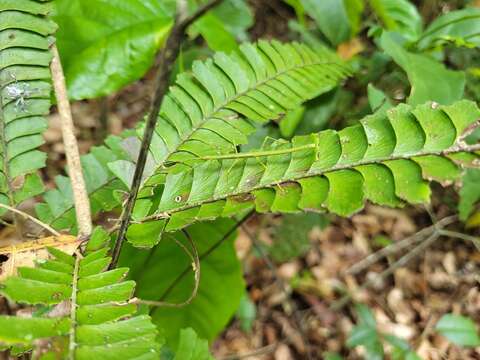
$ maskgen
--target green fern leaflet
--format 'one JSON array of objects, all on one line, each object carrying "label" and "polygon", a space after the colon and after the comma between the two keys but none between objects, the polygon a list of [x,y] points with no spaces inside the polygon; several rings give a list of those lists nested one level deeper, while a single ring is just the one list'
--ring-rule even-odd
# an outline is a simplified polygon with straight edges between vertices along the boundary
[{"label": "green fern leaflet", "polygon": [[[170,173],[166,176],[165,186],[155,214],[139,220],[139,224],[131,225],[128,235],[131,242],[138,246],[151,246],[159,240],[162,232],[175,231],[197,221],[214,219],[221,216],[232,216],[244,210],[255,208],[259,212],[329,211],[342,216],[348,216],[362,209],[366,200],[391,207],[428,202],[431,195],[427,180],[435,180],[442,183],[451,183],[461,175],[461,166],[478,163],[480,144],[468,145],[462,141],[466,135],[479,125],[480,112],[475,103],[462,101],[450,106],[442,106],[432,103],[412,108],[403,104],[385,113],[368,116],[358,124],[339,131],[328,130],[315,134],[295,137],[291,142],[279,140],[257,152],[221,155],[201,156],[184,161],[184,170]],[[150,239],[140,235],[145,231],[149,231]]]},{"label": "green fern leaflet", "polygon": [[[313,50],[303,44],[260,41],[256,44],[244,44],[240,46],[240,52],[229,55],[218,53],[211,60],[194,62],[191,73],[180,74],[164,100],[151,146],[144,177],[144,181],[136,208],[136,216],[143,216],[154,211],[154,197],[163,181],[166,169],[176,164],[199,156],[234,153],[237,146],[247,142],[247,136],[255,130],[254,124],[276,119],[304,102],[335,87],[352,72],[349,66],[327,49]],[[117,190],[128,190],[133,175],[143,129],[143,123],[135,136],[125,135],[121,140],[123,149],[119,149],[117,139],[109,138],[109,149],[96,148],[85,160],[84,171],[90,196],[101,201],[114,198],[115,190],[112,186],[114,179],[121,180],[124,185],[116,186]],[[61,190],[47,193],[46,197],[47,203],[40,206],[37,212],[42,220],[61,228],[66,225],[72,225],[72,216],[67,220],[61,220],[73,207],[72,202],[63,200],[69,193],[69,183],[62,179]],[[102,167],[106,160],[109,168]],[[58,204],[65,204],[61,210]]]},{"label": "green fern leaflet", "polygon": [[37,310],[29,317],[0,316],[0,344],[12,347],[16,353],[30,350],[33,346],[33,358],[48,359],[66,358],[71,359],[158,359],[160,347],[156,342],[157,332],[149,317],[145,315],[134,316],[138,308],[130,301],[136,284],[132,281],[123,281],[129,269],[119,268],[109,271],[105,271],[111,260],[107,255],[108,234],[100,230],[96,230],[88,244],[85,255],[70,256],[54,248],[48,249],[54,258],[38,264],[37,268],[19,268],[19,276],[7,278],[3,284],[0,292],[11,300],[22,304],[37,305]]},{"label": "green fern leaflet", "polygon": [[51,89],[49,64],[51,60],[49,48],[51,41],[50,37],[58,26],[46,18],[51,9],[51,3],[26,0],[0,0],[0,151],[1,155],[0,176],[0,202],[14,206],[31,197],[43,192],[43,184],[36,171],[45,165],[46,154],[36,149],[45,142],[41,134],[47,127],[45,115],[49,114]]}]

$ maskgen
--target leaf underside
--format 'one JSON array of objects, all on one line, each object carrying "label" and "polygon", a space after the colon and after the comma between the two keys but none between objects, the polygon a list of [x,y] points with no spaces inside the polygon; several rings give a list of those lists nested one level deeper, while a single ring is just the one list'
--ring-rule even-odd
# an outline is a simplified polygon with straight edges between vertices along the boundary
[{"label": "leaf underside", "polygon": [[[158,120],[145,170],[143,183],[135,211],[135,216],[142,216],[154,210],[153,198],[164,178],[165,169],[175,164],[202,155],[231,153],[236,151],[237,146],[247,142],[247,136],[255,130],[253,124],[278,118],[301,103],[329,90],[336,86],[351,73],[351,69],[333,53],[325,49],[313,50],[301,44],[260,41],[256,44],[242,44],[239,52],[228,55],[218,52],[211,60],[194,62],[191,73],[181,74],[164,99]],[[116,190],[126,190],[131,183],[143,131],[143,122],[135,134],[125,134],[121,138],[109,138],[108,147],[97,148],[83,158],[87,187],[94,201],[93,208],[99,210],[104,202],[107,210],[121,203],[118,199],[112,203]],[[70,184],[63,178],[57,178],[58,189],[45,195],[46,204],[39,205],[37,212],[42,221],[52,224],[59,228],[67,228],[73,226],[71,192]]]},{"label": "leaf underside", "polygon": [[[196,221],[208,220],[223,216],[233,216],[241,211],[254,208],[259,212],[329,211],[342,216],[348,216],[362,209],[366,200],[377,204],[395,207],[410,203],[417,204],[429,201],[430,193],[428,181],[434,180],[447,185],[459,177],[463,165],[479,164],[478,145],[470,147],[462,141],[462,135],[473,126],[478,126],[479,110],[473,102],[462,101],[449,106],[442,106],[432,103],[413,108],[407,105],[401,105],[382,114],[368,116],[358,124],[339,131],[327,130],[316,134],[294,137],[291,142],[279,140],[257,152],[245,154],[232,154],[226,158],[205,157],[186,162],[184,171],[168,173],[164,189],[155,214],[139,221],[156,221],[130,225],[129,238],[137,246],[150,246],[160,239],[160,233],[178,230]],[[149,239],[140,236],[146,225],[150,230]]]}]

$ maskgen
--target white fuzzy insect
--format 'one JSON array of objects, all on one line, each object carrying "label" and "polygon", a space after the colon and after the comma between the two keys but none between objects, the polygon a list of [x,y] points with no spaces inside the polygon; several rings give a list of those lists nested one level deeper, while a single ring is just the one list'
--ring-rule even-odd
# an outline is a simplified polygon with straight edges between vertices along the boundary
[{"label": "white fuzzy insect", "polygon": [[11,99],[15,100],[15,108],[23,112],[26,111],[26,98],[33,96],[38,89],[30,89],[29,84],[25,83],[21,83],[17,82],[16,78],[13,74],[9,75],[14,79],[14,83],[11,84],[5,87],[6,96],[7,96]]}]

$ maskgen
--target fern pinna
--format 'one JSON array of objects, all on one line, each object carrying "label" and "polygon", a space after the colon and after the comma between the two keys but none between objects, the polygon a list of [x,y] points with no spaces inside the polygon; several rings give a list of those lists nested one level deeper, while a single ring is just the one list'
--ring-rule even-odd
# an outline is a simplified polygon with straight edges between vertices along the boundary
[{"label": "fern pinna", "polygon": [[[479,159],[480,144],[467,145],[463,138],[479,125],[480,111],[472,101],[462,101],[449,106],[442,106],[432,103],[412,108],[406,105],[401,105],[387,112],[368,116],[358,124],[339,131],[327,130],[316,134],[294,137],[291,142],[279,140],[262,149],[249,153],[197,156],[182,161],[183,170],[172,171],[167,175],[163,192],[155,213],[142,219],[130,227],[128,237],[136,246],[151,246],[159,240],[162,232],[178,230],[196,221],[209,220],[221,216],[232,216],[243,210],[254,208],[260,212],[296,212],[304,210],[329,211],[342,216],[348,216],[363,208],[365,200],[388,206],[401,206],[406,202],[415,204],[429,201],[430,191],[427,180],[435,180],[442,183],[455,181],[461,173],[460,166],[478,163]],[[148,239],[141,234],[148,229],[150,235]]]},{"label": "fern pinna", "polygon": [[[180,74],[164,100],[150,150],[150,155],[144,175],[144,185],[140,192],[135,215],[140,216],[153,211],[153,197],[162,182],[164,169],[174,163],[194,157],[211,154],[222,154],[235,152],[237,146],[247,142],[247,136],[253,132],[255,123],[276,119],[286,112],[297,107],[301,103],[333,88],[350,74],[350,68],[333,53],[326,49],[313,50],[299,43],[282,44],[276,41],[261,41],[256,44],[244,44],[240,46],[240,52],[229,55],[217,53],[212,60],[194,62],[191,73]],[[93,201],[92,206],[94,211],[101,210],[103,203],[108,209],[121,204],[121,191],[127,190],[132,178],[143,128],[140,124],[137,136],[128,131],[120,138],[111,136],[107,141],[107,147],[99,147],[83,158],[85,175],[89,192]],[[68,179],[59,176],[56,181],[59,189],[47,193],[45,197],[46,203],[38,206],[37,213],[42,220],[59,228],[69,228],[74,225],[73,210]],[[124,185],[118,183],[119,178]]]},{"label": "fern pinna", "polygon": [[128,271],[125,267],[105,272],[111,259],[107,257],[109,236],[103,230],[97,229],[92,236],[82,257],[78,251],[73,257],[52,247],[48,249],[54,258],[39,263],[36,268],[18,267],[18,276],[10,277],[3,283],[0,293],[11,300],[22,304],[37,305],[37,309],[29,317],[0,316],[0,345],[13,346],[13,353],[28,351],[34,346],[33,358],[46,359],[159,359],[159,346],[156,341],[157,331],[147,315],[135,315],[138,307],[130,301],[136,284],[132,281],[123,281]]},{"label": "fern pinna", "polygon": [[46,155],[36,149],[45,142],[41,134],[47,127],[45,116],[49,113],[51,91],[49,66],[51,59],[49,48],[51,41],[50,36],[56,31],[56,25],[45,16],[51,11],[51,3],[26,0],[0,0],[0,135],[1,139],[0,150],[1,154],[0,181],[0,202],[11,206],[15,206],[25,200],[42,192],[43,184],[35,171],[44,166]]}]

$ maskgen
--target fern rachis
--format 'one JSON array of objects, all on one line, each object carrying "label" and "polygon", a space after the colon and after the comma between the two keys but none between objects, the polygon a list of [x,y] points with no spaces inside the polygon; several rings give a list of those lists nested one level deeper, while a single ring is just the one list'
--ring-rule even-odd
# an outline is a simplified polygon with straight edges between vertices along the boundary
[{"label": "fern rachis", "polygon": [[[331,211],[345,217],[361,209],[365,199],[386,206],[401,206],[405,203],[419,203],[428,201],[430,192],[425,179],[446,182],[456,181],[461,172],[458,164],[463,165],[468,158],[471,163],[478,162],[480,145],[468,145],[463,142],[464,136],[478,125],[479,110],[474,103],[464,101],[448,106],[439,106],[428,104],[414,108],[403,105],[389,111],[387,115],[379,114],[368,117],[359,124],[337,132],[330,130],[311,135],[295,137],[292,142],[278,141],[263,149],[248,153],[200,156],[185,162],[183,171],[173,171],[167,175],[163,192],[156,213],[137,221],[141,222],[157,220],[157,232],[174,231],[196,221],[231,215],[242,209],[255,207],[259,212],[294,212],[304,210]],[[130,231],[130,239],[138,245],[145,245],[136,234],[142,230],[142,224],[132,224]]]},{"label": "fern rachis", "polygon": [[[217,54],[212,61],[194,63],[192,73],[180,74],[164,100],[150,149],[150,155],[144,177],[144,185],[140,192],[139,201],[144,215],[150,211],[152,194],[159,188],[158,179],[162,177],[165,169],[190,158],[205,155],[230,153],[235,152],[237,146],[247,142],[247,137],[254,129],[252,122],[263,122],[274,119],[303,102],[333,88],[350,73],[350,68],[335,55],[326,49],[313,50],[301,44],[284,44],[262,41],[257,44],[245,44],[241,46],[241,54],[226,55],[222,53]],[[84,166],[89,191],[94,198],[97,193],[114,193],[119,190],[124,191],[130,184],[140,142],[129,131],[120,139],[110,139],[109,148],[97,148],[94,153],[88,155],[90,166]],[[47,193],[48,203],[40,205],[37,212],[42,220],[61,228],[67,224],[72,224],[71,219],[63,221],[62,217],[73,208],[71,204],[62,210],[57,209],[62,197],[57,191]],[[96,173],[108,171],[102,179],[89,183],[89,178],[95,178]],[[124,183],[115,185],[108,189],[109,184],[115,183],[115,177]],[[140,124],[137,136],[141,136],[144,124]],[[103,168],[98,170],[99,162]],[[103,165],[108,162],[108,169]]]},{"label": "fern rachis", "polygon": [[130,302],[135,285],[134,281],[123,281],[128,269],[120,268],[109,271],[105,271],[111,259],[105,256],[108,250],[108,234],[98,228],[87,247],[83,257],[78,251],[73,257],[54,248],[49,249],[53,258],[38,264],[36,268],[20,267],[18,276],[8,278],[2,285],[1,293],[14,301],[38,306],[39,311],[28,318],[8,316],[0,316],[0,344],[11,346],[19,352],[27,351],[34,346],[34,356],[75,359],[132,359],[140,357],[147,359],[158,359],[159,344],[155,341],[157,332],[149,317],[142,315],[135,316],[136,306]]},{"label": "fern rachis", "polygon": [[[0,150],[2,158],[0,185],[0,201],[13,207],[43,191],[43,183],[35,172],[45,165],[46,155],[36,149],[45,142],[40,134],[46,129],[45,115],[49,114],[51,88],[49,67],[51,56],[49,49],[51,39],[49,37],[56,31],[56,25],[46,17],[51,9],[51,3],[46,2],[2,0],[0,4],[0,136]],[[3,208],[0,213],[4,213]]]}]

